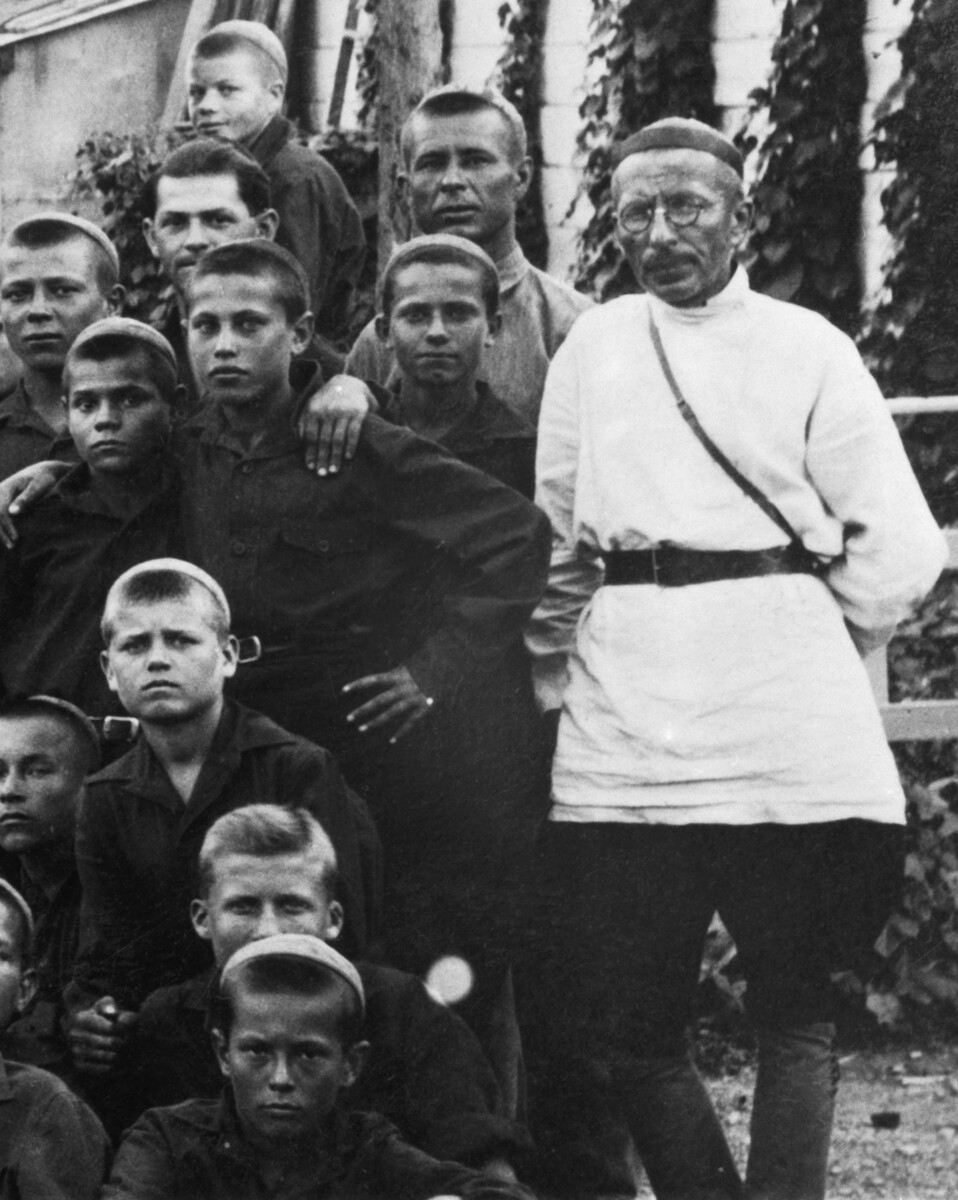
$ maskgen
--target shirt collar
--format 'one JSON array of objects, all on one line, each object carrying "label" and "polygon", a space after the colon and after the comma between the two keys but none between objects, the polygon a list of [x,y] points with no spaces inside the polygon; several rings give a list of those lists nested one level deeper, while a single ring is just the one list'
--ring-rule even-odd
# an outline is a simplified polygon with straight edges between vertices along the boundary
[{"label": "shirt collar", "polygon": [[650,293],[648,297],[650,308],[656,321],[662,320],[677,325],[697,325],[743,309],[750,293],[750,287],[746,271],[741,265],[737,265],[727,285],[703,304],[692,307],[679,307],[668,304]]},{"label": "shirt collar", "polygon": [[512,251],[495,264],[499,276],[500,290],[501,295],[514,290],[530,270],[530,265],[520,246],[516,244]]},{"label": "shirt collar", "polygon": [[9,424],[16,428],[28,427],[42,433],[52,441],[73,441],[66,432],[58,433],[51,428],[32,406],[22,376],[11,391],[0,402],[0,425]]}]

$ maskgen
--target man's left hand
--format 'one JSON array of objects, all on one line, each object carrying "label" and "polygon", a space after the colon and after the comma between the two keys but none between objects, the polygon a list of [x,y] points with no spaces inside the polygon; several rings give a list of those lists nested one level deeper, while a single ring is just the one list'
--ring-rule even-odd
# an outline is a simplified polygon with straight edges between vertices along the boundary
[{"label": "man's left hand", "polygon": [[365,691],[374,691],[374,697],[347,715],[347,720],[358,728],[359,733],[396,726],[395,731],[390,738],[390,743],[395,743],[408,734],[430,711],[433,705],[432,699],[425,696],[405,666],[399,666],[389,671],[360,678],[343,687],[344,694]]},{"label": "man's left hand", "polygon": [[308,397],[298,425],[299,433],[306,444],[306,466],[321,476],[338,473],[345,460],[351,459],[355,454],[364,421],[370,410],[376,411],[375,398],[364,382],[351,376],[337,375],[324,384],[322,388]]}]

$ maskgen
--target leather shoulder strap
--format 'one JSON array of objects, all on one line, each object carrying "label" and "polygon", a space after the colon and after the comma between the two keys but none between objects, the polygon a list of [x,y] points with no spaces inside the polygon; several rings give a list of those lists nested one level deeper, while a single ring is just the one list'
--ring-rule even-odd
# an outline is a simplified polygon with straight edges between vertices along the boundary
[{"label": "leather shoulder strap", "polygon": [[759,488],[743,475],[705,431],[694,412],[683,395],[669,363],[659,332],[650,309],[649,322],[652,341],[661,368],[684,420],[715,462],[766,515],[771,519],[794,541],[800,543],[800,539],[785,517],[769,498]]}]

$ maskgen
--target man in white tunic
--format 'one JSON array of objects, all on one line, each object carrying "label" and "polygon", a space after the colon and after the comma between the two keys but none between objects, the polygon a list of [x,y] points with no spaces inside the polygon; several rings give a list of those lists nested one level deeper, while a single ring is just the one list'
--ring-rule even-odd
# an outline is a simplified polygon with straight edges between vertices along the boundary
[{"label": "man in white tunic", "polygon": [[[554,528],[551,583],[528,633],[542,708],[561,708],[550,819],[543,852],[546,911],[536,957],[542,1012],[532,1003],[529,1035],[535,1107],[556,1194],[631,1194],[613,1145],[631,1136],[657,1196],[813,1200],[824,1195],[836,1078],[830,973],[867,952],[894,903],[900,879],[904,798],[859,652],[884,641],[933,584],[945,560],[945,544],[915,481],[886,405],[850,340],[813,312],[753,293],[735,256],[748,230],[741,157],[731,142],[699,122],[669,118],[624,141],[613,180],[618,237],[645,295],[626,296],[581,315],[549,368],[540,423],[536,497]],[[705,934],[716,909],[736,940],[760,1050],[747,1178],[742,1182],[685,1046]]]}]

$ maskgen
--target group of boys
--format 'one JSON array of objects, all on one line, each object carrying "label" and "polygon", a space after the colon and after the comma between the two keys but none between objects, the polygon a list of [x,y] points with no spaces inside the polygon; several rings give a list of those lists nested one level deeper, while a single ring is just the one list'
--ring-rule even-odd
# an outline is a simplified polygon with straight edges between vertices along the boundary
[{"label": "group of boys", "polygon": [[[587,300],[528,265],[515,240],[515,208],[530,178],[521,119],[497,94],[442,88],[417,108],[403,142],[414,218],[421,231],[390,260],[374,329],[380,360],[342,376],[330,348],[361,235],[354,207],[328,163],[295,143],[281,109],[286,66],[281,46],[263,25],[227,21],[197,43],[190,60],[189,110],[198,136],[173,152],[144,190],[144,236],[173,289],[174,307],[159,329],[117,315],[123,298],[117,252],[97,226],[65,212],[40,213],[13,226],[0,245],[0,318],[23,375],[0,405],[0,474],[5,480],[0,595],[0,839],[18,987],[4,1018],[10,1055],[60,1078],[18,1067],[75,1116],[51,1132],[61,1152],[44,1153],[45,1125],[2,1153],[20,1196],[97,1195],[111,1143],[119,1145],[108,1196],[527,1195],[514,1176],[531,1145],[515,1115],[520,1073],[508,967],[525,919],[529,853],[545,799],[544,755],[520,633],[546,583],[549,525],[532,503],[536,410],[548,359]],[[418,982],[438,960],[466,966],[457,1014]],[[139,727],[130,748],[108,738]],[[341,1117],[359,1108],[389,1119]]]},{"label": "group of boys", "polygon": [[[528,1197],[516,1171],[558,1195],[633,1196],[638,1154],[657,1196],[822,1200],[836,1081],[830,974],[869,947],[895,890],[904,802],[857,651],[882,640],[934,581],[944,550],[883,403],[850,343],[819,321],[752,294],[735,258],[749,225],[740,152],[700,122],[667,118],[625,140],[612,181],[618,240],[645,292],[582,315],[592,302],[530,266],[516,242],[516,207],[531,179],[522,119],[499,94],[446,86],[424,97],[402,129],[403,174],[417,235],[395,250],[380,281],[379,311],[341,365],[332,349],[358,244],[356,213],[330,166],[295,142],[281,111],[287,60],[265,26],[234,20],[210,30],[190,55],[189,108],[197,136],[173,152],[146,187],[144,234],[175,295],[161,329],[122,317],[117,252],[98,227],[67,213],[44,213],[17,223],[0,243],[0,318],[24,373],[0,409],[0,655],[0,1013],[13,1061],[0,1085],[0,1176],[17,1196],[94,1196],[118,1144],[105,1197]],[[716,908],[735,928],[759,1026],[759,1072],[748,1169],[742,1179],[684,1045],[705,928]],[[535,1151],[521,1122],[524,1081],[516,1011],[527,1055]],[[441,980],[455,1014],[422,987],[426,976]],[[109,740],[132,724],[132,746]]]}]

